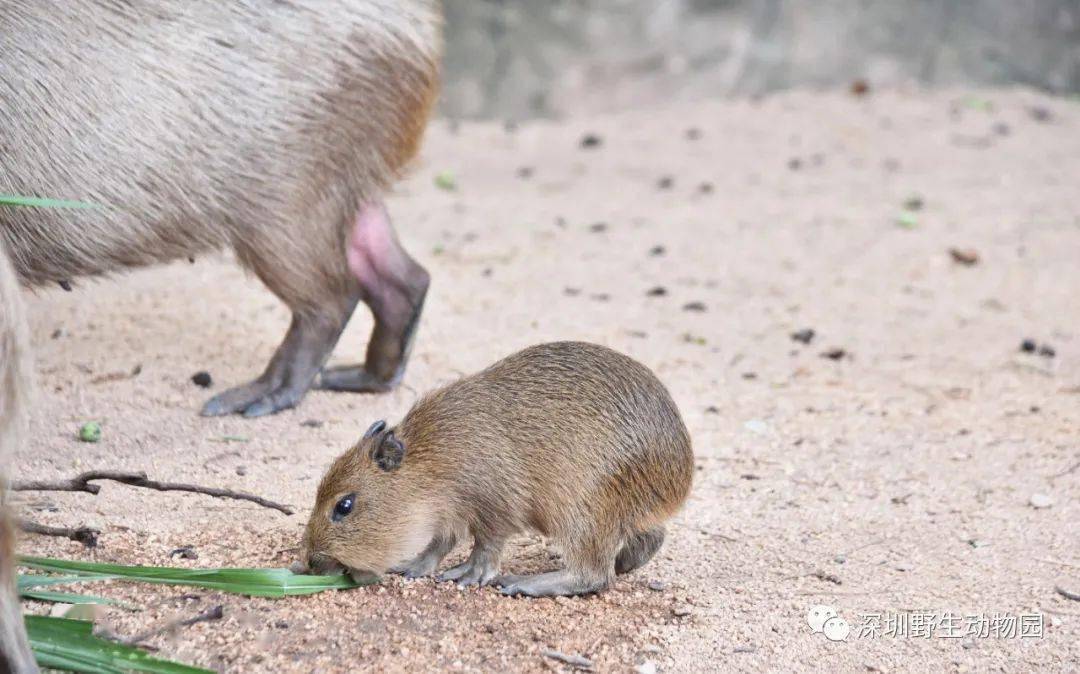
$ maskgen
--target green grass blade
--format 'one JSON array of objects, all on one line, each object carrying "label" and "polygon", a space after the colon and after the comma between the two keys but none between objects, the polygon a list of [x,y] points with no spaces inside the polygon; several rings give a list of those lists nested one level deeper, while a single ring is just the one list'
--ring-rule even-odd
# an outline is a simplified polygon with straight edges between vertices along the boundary
[{"label": "green grass blade", "polygon": [[29,589],[19,591],[20,598],[28,599],[45,602],[73,604],[91,604],[116,606],[132,610],[131,605],[121,601],[99,596]]},{"label": "green grass blade", "polygon": [[91,574],[99,578],[106,575],[125,580],[158,584],[191,586],[251,596],[270,597],[279,597],[314,594],[322,591],[353,588],[360,586],[347,575],[325,576],[299,575],[282,568],[245,569],[241,568],[199,569],[164,567],[130,566],[20,556],[19,563],[23,566],[44,571],[79,575]]},{"label": "green grass blade", "polygon": [[0,206],[13,206],[47,208],[76,209],[97,209],[98,205],[78,201],[28,197],[12,195],[6,195],[0,194]]},{"label": "green grass blade", "polygon": [[17,579],[17,588],[20,593],[33,588],[46,587],[55,585],[113,579],[117,576],[102,574],[99,575],[86,573],[79,575],[56,576],[37,574],[30,575],[26,574],[18,574]]},{"label": "green grass blade", "polygon": [[153,657],[143,650],[103,639],[92,635],[92,623],[85,621],[39,616],[25,616],[25,622],[31,648],[40,666],[77,672],[113,674],[133,671],[160,674],[210,674],[208,670],[159,659]]}]

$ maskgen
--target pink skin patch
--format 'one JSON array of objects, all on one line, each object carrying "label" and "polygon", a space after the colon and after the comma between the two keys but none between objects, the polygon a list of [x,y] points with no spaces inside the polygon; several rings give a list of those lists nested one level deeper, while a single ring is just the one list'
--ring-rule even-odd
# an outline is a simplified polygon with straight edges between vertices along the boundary
[{"label": "pink skin patch", "polygon": [[347,249],[347,260],[349,268],[361,284],[366,302],[376,314],[377,320],[404,331],[415,311],[414,290],[416,285],[417,269],[423,274],[423,270],[410,259],[398,242],[386,209],[381,203],[362,205],[357,214]]},{"label": "pink skin patch", "polygon": [[364,291],[367,303],[390,320],[406,320],[412,309],[407,293],[408,283],[409,261],[396,238],[387,211],[381,203],[362,205],[358,211],[346,253],[349,268],[359,281]]},{"label": "pink skin patch", "polygon": [[396,247],[388,215],[382,204],[362,205],[357,214],[347,252],[347,261],[350,269],[365,289],[369,292],[380,286],[380,276],[385,277],[386,273],[380,274],[380,266],[385,267]]}]

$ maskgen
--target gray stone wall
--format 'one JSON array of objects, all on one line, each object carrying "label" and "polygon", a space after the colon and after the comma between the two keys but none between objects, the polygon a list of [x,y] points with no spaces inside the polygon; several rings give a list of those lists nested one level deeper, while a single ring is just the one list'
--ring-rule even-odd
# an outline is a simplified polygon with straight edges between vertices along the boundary
[{"label": "gray stone wall", "polygon": [[761,94],[796,86],[844,86],[859,77],[879,86],[914,80],[928,84],[1007,85],[1017,83],[1059,93],[1080,92],[1080,0],[445,0],[447,19],[446,75],[442,109],[449,116],[518,118],[575,114],[707,97]]}]

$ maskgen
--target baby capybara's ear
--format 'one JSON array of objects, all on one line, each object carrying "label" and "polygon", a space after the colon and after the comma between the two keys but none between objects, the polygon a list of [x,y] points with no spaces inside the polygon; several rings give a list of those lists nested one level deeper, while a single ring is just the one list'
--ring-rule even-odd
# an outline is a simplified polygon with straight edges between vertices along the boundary
[{"label": "baby capybara's ear", "polygon": [[374,422],[364,434],[363,439],[367,439],[372,437],[383,431],[386,427],[386,420],[379,420]]},{"label": "baby capybara's ear", "polygon": [[389,431],[376,442],[372,452],[372,458],[379,467],[381,469],[388,472],[397,469],[401,464],[404,458],[406,451],[405,445],[402,441],[395,437],[393,431]]}]

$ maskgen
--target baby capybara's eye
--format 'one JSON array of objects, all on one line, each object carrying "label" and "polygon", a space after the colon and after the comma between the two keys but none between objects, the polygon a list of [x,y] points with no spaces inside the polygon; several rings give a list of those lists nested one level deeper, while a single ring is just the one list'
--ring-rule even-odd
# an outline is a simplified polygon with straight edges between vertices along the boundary
[{"label": "baby capybara's eye", "polygon": [[355,494],[348,494],[340,499],[335,506],[331,517],[332,521],[339,521],[352,512],[355,501]]}]

